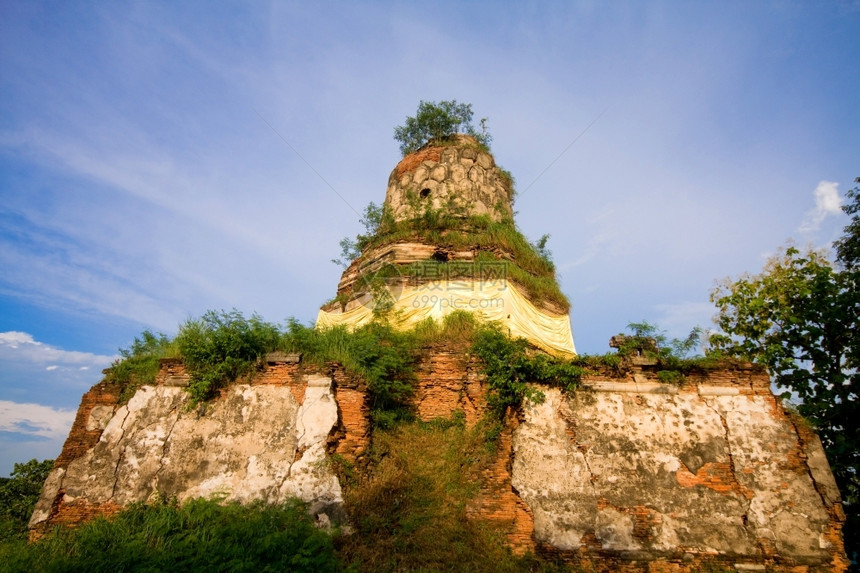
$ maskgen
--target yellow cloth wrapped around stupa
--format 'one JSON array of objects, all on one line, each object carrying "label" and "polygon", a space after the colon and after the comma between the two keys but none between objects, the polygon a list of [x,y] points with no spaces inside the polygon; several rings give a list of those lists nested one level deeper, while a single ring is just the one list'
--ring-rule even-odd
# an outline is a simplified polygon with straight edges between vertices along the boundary
[{"label": "yellow cloth wrapped around stupa", "polygon": [[[486,321],[497,321],[506,328],[512,337],[523,337],[536,346],[556,356],[572,357],[576,354],[568,315],[556,316],[538,309],[509,281],[464,281],[460,285],[429,283],[388,288],[395,302],[389,314],[391,323],[398,328],[407,329],[430,317],[438,321],[451,312],[460,310],[474,313]],[[373,320],[373,300],[369,294],[362,299],[350,304],[345,311],[338,310],[332,311],[320,310],[316,323],[317,329],[343,325],[353,329]]]}]

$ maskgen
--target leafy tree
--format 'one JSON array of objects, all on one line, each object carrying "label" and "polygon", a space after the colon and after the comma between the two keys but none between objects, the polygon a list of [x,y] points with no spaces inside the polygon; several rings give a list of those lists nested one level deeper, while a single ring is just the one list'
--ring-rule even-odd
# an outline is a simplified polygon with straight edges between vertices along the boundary
[{"label": "leafy tree", "polygon": [[[852,346],[856,344],[854,329],[858,328],[857,296],[846,274],[836,270],[823,253],[814,251],[803,252],[789,246],[785,251],[769,260],[761,274],[743,276],[734,281],[726,279],[711,295],[719,310],[718,323],[724,334],[711,337],[716,347],[730,354],[766,365],[778,386],[786,389],[786,399],[793,394],[801,401],[800,412],[815,423],[825,444],[839,458],[833,460],[834,469],[847,461],[845,454],[855,457],[857,452],[851,452],[857,428],[853,437],[844,424],[852,422],[847,410],[857,411],[857,376],[850,358]],[[849,466],[857,467],[855,459]],[[852,443],[844,443],[851,437]]]},{"label": "leafy tree", "polygon": [[45,480],[53,467],[54,461],[48,460],[40,461],[33,459],[25,463],[16,463],[10,478],[0,478],[0,541],[26,536],[28,522],[40,495]]},{"label": "leafy tree", "polygon": [[480,132],[475,129],[471,122],[473,115],[471,104],[458,104],[456,100],[436,102],[426,102],[422,100],[419,104],[416,115],[407,117],[404,125],[396,127],[394,131],[394,139],[400,143],[400,150],[404,156],[415,151],[431,139],[442,140],[449,138],[453,135],[462,132],[471,135],[482,145],[489,146],[492,138],[485,128],[487,117],[480,120],[481,128]]},{"label": "leafy tree", "polygon": [[[855,271],[860,269],[860,186],[851,189],[846,193],[847,197],[853,201],[843,207],[843,211],[847,214],[852,216],[849,225],[844,228],[845,235],[835,243],[838,261],[844,265],[847,270]],[[855,182],[860,184],[860,177],[856,177]]]},{"label": "leafy tree", "polygon": [[798,411],[814,425],[820,436],[842,495],[848,519],[845,530],[846,547],[850,555],[858,550],[858,540],[860,480],[857,475],[860,464],[860,401],[858,397],[860,354],[857,334],[860,329],[858,282],[858,245],[860,241],[860,190],[855,189],[848,195],[855,201],[842,209],[854,216],[843,237],[835,244],[841,269],[830,261],[824,252],[788,247],[767,262],[762,272],[756,275],[745,274],[736,280],[726,279],[710,294],[718,309],[718,324],[723,333],[713,336],[711,340],[716,349],[731,355],[765,365],[779,388],[784,389],[783,397],[798,399]]}]

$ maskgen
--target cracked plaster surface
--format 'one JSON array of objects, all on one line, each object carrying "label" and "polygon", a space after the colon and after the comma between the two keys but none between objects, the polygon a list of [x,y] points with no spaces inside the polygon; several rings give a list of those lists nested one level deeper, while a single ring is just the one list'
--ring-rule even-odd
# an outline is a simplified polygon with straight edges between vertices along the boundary
[{"label": "cracked plaster surface", "polygon": [[693,392],[667,394],[600,391],[581,391],[566,397],[558,389],[544,389],[545,402],[524,407],[524,420],[513,437],[512,483],[534,514],[535,539],[561,549],[574,550],[595,541],[601,549],[630,554],[656,554],[680,551],[750,556],[761,555],[763,539],[774,545],[781,554],[811,563],[828,558],[825,535],[829,516],[800,448],[797,431],[785,416],[776,412],[772,397],[712,393],[706,397]]},{"label": "cracked plaster surface", "polygon": [[289,387],[236,385],[229,389],[226,396],[209,404],[204,415],[185,409],[188,394],[180,387],[144,386],[106,422],[99,443],[64,469],[55,471],[50,475],[31,521],[31,527],[47,519],[53,502],[62,489],[66,503],[81,499],[91,504],[111,502],[120,505],[146,500],[157,494],[182,500],[198,497],[215,497],[243,503],[258,500],[274,504],[295,496],[313,504],[312,511],[319,511],[342,503],[340,483],[326,462],[325,441],[337,421],[337,407],[329,379],[321,376],[310,376],[303,403],[298,404]]}]

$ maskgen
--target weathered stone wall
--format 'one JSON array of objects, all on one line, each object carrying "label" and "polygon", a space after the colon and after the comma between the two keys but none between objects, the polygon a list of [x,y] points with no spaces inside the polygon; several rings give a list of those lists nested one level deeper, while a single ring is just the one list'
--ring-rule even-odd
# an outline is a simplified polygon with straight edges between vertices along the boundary
[{"label": "weathered stone wall", "polygon": [[460,134],[450,145],[440,146],[432,142],[402,159],[390,174],[385,202],[391,209],[396,221],[416,216],[409,207],[410,193],[422,206],[428,203],[435,209],[445,208],[454,200],[458,206],[467,208],[463,214],[474,215],[489,215],[496,221],[513,216],[512,204],[513,190],[510,178],[502,174],[491,155],[482,150],[474,139]]},{"label": "weathered stone wall", "polygon": [[829,571],[845,567],[840,531],[842,518],[838,492],[818,441],[807,431],[799,430],[768,390],[752,390],[749,386],[704,384],[683,387],[603,381],[567,397],[555,389],[545,389],[546,401],[524,407],[524,418],[513,438],[512,485],[534,514],[534,539],[573,561],[590,564],[600,570],[617,570],[620,562],[662,562],[691,565],[711,558],[747,570],[780,570]]},{"label": "weathered stone wall", "polygon": [[[818,438],[809,429],[791,419],[771,392],[766,374],[746,367],[690,375],[682,385],[659,384],[646,368],[635,368],[624,375],[593,376],[584,380],[584,388],[570,395],[544,387],[545,401],[509,414],[493,460],[482,473],[480,488],[468,507],[468,515],[495,523],[516,551],[543,551],[595,571],[697,571],[711,563],[742,571],[824,572],[844,570],[846,564],[841,536],[843,516],[838,493]],[[293,495],[314,503],[316,510],[337,514],[342,490],[326,458],[335,453],[351,461],[361,460],[372,439],[365,386],[337,365],[307,369],[296,360],[279,360],[263,366],[250,383],[233,386],[201,410],[185,411],[187,376],[180,362],[165,361],[156,386],[142,387],[127,405],[117,406],[118,394],[110,385],[99,384],[85,395],[72,430],[30,523],[37,532],[54,523],[75,523],[157,494],[185,498],[216,495],[241,501],[259,499],[275,502]],[[418,365],[414,408],[420,419],[429,420],[462,411],[468,424],[476,423],[486,411],[487,388],[475,358],[456,346],[442,344],[427,349]]]},{"label": "weathered stone wall", "polygon": [[189,378],[179,361],[164,361],[155,386],[141,386],[128,403],[119,406],[116,388],[103,382],[85,394],[73,427],[29,523],[36,534],[55,523],[77,523],[98,514],[112,513],[129,504],[159,496],[181,500],[198,497],[215,497],[242,502],[261,500],[273,504],[295,496],[311,503],[313,512],[337,513],[342,502],[340,485],[326,457],[335,451],[352,460],[366,449],[369,438],[365,393],[358,382],[340,373],[341,387],[333,387],[332,376],[304,370],[298,363],[270,363],[253,378],[253,384],[237,384],[223,391],[220,398],[188,410],[188,395],[184,388]]}]

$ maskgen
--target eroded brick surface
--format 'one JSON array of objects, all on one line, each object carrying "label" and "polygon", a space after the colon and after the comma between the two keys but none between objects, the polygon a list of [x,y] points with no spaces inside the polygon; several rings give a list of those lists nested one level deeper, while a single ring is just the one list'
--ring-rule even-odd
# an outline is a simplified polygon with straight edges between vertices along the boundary
[{"label": "eroded brick surface", "polygon": [[436,163],[440,161],[443,147],[430,147],[408,155],[399,162],[394,171],[395,177],[399,178],[405,174],[413,171],[425,161],[430,161]]},{"label": "eroded brick surface", "polygon": [[841,571],[847,564],[839,534],[842,518],[833,493],[819,493],[829,487],[823,472],[812,470],[821,449],[810,445],[781,410],[777,414],[772,394],[758,391],[738,392],[738,385],[717,386],[710,378],[705,389],[653,387],[643,381],[603,380],[591,390],[565,397],[556,389],[545,389],[546,402],[525,407],[524,421],[514,435],[513,485],[533,511],[538,549],[552,552],[569,561],[601,571],[651,571],[657,566],[679,571],[695,571],[705,563],[734,567],[734,563],[770,571]]},{"label": "eroded brick surface", "polygon": [[[817,437],[809,428],[787,416],[770,391],[767,375],[751,367],[689,375],[679,387],[657,384],[655,373],[643,369],[618,377],[607,375],[586,377],[583,389],[569,396],[545,387],[546,401],[508,415],[493,461],[479,477],[480,487],[468,508],[468,516],[495,524],[517,552],[532,551],[549,554],[591,571],[658,571],[689,573],[709,567],[811,573],[846,570],[841,530],[844,517],[837,489]],[[324,440],[324,452],[355,462],[367,453],[373,440],[366,385],[335,363],[320,367],[284,362],[261,364],[249,381],[251,386],[285,386],[289,398],[300,410],[307,397],[309,379],[329,378],[338,418]],[[428,348],[419,363],[413,404],[419,419],[430,420],[462,411],[471,426],[487,412],[487,388],[476,360],[462,348],[441,344]],[[116,501],[69,493],[61,487],[68,466],[92,454],[118,402],[117,388],[101,383],[86,393],[52,478],[56,494],[47,501],[48,524],[75,524],[99,514],[110,514],[122,507]],[[180,361],[165,361],[157,381],[162,386],[180,386],[188,377]],[[296,443],[286,464],[299,464],[313,446]],[[165,402],[165,415],[178,418],[176,409]],[[181,478],[192,482],[199,477],[192,471]]]},{"label": "eroded brick surface", "polygon": [[94,408],[103,407],[114,409],[119,399],[119,387],[102,382],[92,387],[82,398],[74,422],[60,454],[55,462],[54,468],[65,468],[72,461],[82,455],[97,443],[102,432],[103,428],[88,429],[91,414]]},{"label": "eroded brick surface", "polygon": [[462,352],[447,349],[443,346],[426,354],[418,364],[416,389],[413,401],[419,418],[425,421],[440,417],[445,418],[449,417],[456,411],[461,411],[466,417],[467,424],[474,425],[486,412],[486,395],[487,389],[482,377],[479,373],[477,359]]},{"label": "eroded brick surface", "polygon": [[488,521],[504,533],[514,551],[519,554],[534,550],[535,546],[533,538],[534,520],[531,510],[513,488],[511,481],[512,435],[518,424],[516,417],[509,415],[499,439],[493,463],[481,474],[481,488],[468,509],[469,516]]}]

